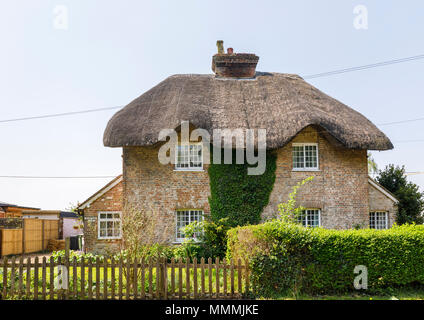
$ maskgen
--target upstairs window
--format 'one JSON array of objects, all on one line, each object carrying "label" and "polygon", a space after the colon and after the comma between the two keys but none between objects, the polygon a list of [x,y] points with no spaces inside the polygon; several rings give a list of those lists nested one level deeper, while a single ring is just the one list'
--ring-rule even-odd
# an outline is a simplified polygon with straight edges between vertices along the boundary
[{"label": "upstairs window", "polygon": [[304,143],[293,143],[292,147],[293,165],[293,170],[296,171],[314,170],[318,170],[319,167],[318,162],[318,144]]},{"label": "upstairs window", "polygon": [[[176,240],[177,242],[181,242],[184,240],[185,236],[182,230],[181,229],[189,224],[193,222],[199,221],[199,222],[203,220],[203,210],[177,210],[176,213]],[[200,236],[200,234],[196,234],[196,238]]]},{"label": "upstairs window", "polygon": [[175,170],[186,170],[188,171],[203,170],[203,162],[202,143],[189,143],[191,144],[178,145],[176,151],[176,159]]},{"label": "upstairs window", "polygon": [[98,212],[98,239],[120,239],[122,231],[121,228],[121,212]]},{"label": "upstairs window", "polygon": [[320,225],[320,210],[318,209],[307,209],[302,212],[302,213],[298,218],[298,222],[302,224],[305,227],[319,227]]},{"label": "upstairs window", "polygon": [[370,212],[370,228],[373,229],[379,229],[379,230],[388,228],[388,216],[387,212],[381,211],[378,211],[374,212]]}]

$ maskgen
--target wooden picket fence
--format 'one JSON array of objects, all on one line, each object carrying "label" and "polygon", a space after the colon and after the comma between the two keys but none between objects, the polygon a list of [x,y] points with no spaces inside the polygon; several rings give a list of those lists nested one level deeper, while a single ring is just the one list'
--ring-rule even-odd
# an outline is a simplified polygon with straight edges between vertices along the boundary
[{"label": "wooden picket fence", "polygon": [[[4,258],[0,265],[0,293],[3,299],[86,299],[204,299],[238,299],[245,296],[249,291],[249,269],[240,260],[236,262],[216,259],[214,263],[210,257],[206,262],[204,258],[200,260],[186,261],[172,259],[169,263],[165,259],[130,261],[109,259],[102,261],[98,258],[94,262],[90,260],[78,262],[75,256],[73,260],[65,259],[63,263],[60,258],[55,262],[52,256],[48,261],[44,256],[40,262],[37,256],[33,262],[29,258],[25,262],[22,257],[17,260]],[[63,284],[67,284],[60,289],[57,283],[60,268],[66,267],[67,277],[62,276]]]}]

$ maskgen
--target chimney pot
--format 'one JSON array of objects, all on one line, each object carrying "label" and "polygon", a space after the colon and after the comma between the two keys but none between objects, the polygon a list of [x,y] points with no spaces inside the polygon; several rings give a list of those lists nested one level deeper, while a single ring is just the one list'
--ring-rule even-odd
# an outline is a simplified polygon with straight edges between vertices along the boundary
[{"label": "chimney pot", "polygon": [[218,40],[216,46],[217,44],[218,54],[224,54],[223,40]]},{"label": "chimney pot", "polygon": [[259,60],[259,57],[254,54],[246,53],[234,53],[233,48],[228,48],[226,55],[224,52],[223,43],[222,39],[217,41],[218,53],[212,57],[212,69],[216,75],[216,77],[225,78],[254,78],[256,73],[256,67]]}]

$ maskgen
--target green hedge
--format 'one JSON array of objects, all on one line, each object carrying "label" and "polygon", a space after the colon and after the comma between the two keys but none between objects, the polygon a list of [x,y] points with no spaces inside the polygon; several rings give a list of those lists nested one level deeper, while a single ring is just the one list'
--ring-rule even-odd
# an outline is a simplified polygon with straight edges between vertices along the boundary
[{"label": "green hedge", "polygon": [[252,272],[253,289],[261,296],[271,296],[293,292],[301,292],[314,294],[321,293],[325,294],[346,292],[354,290],[353,282],[356,275],[353,271],[356,265],[365,265],[368,269],[368,292],[378,292],[382,289],[414,284],[424,284],[424,226],[407,225],[397,226],[387,230],[374,230],[370,229],[354,230],[329,230],[321,228],[305,228],[297,224],[285,223],[278,221],[272,221],[264,224],[230,229],[228,234],[227,257],[236,259],[240,258],[249,261]]}]

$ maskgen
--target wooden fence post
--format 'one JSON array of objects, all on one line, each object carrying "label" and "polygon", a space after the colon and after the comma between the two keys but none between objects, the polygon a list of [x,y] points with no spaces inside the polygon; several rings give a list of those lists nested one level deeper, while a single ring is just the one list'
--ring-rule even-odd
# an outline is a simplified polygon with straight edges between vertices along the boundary
[{"label": "wooden fence post", "polygon": [[205,296],[205,260],[202,256],[201,261],[201,290],[202,298],[206,297]]},{"label": "wooden fence post", "polygon": [[3,298],[4,300],[7,296],[7,286],[8,270],[7,265],[8,267],[8,261],[7,257],[4,257],[3,262],[4,266],[3,264]]},{"label": "wooden fence post", "polygon": [[46,300],[46,288],[47,276],[46,278],[47,262],[45,255],[42,260],[42,299],[45,300]]},{"label": "wooden fence post", "polygon": [[68,237],[66,238],[65,239],[65,258],[68,262],[69,261],[70,251],[70,238]]},{"label": "wooden fence post", "polygon": [[174,298],[175,292],[175,260],[173,256],[171,259],[171,291],[170,296],[171,294],[171,299]]},{"label": "wooden fence post", "polygon": [[141,298],[144,299],[145,297],[145,258],[142,258],[141,261]]},{"label": "wooden fence post", "polygon": [[162,287],[164,291],[163,292],[163,297],[165,300],[168,299],[168,284],[167,275],[168,277],[167,270],[167,262],[166,258],[163,258],[163,263],[161,264],[162,268],[161,277],[162,275]]},{"label": "wooden fence post", "polygon": [[39,274],[39,268],[38,270],[39,264],[39,260],[38,256],[36,256],[34,262],[34,300],[38,300],[38,292],[39,284],[38,286]]},{"label": "wooden fence post", "polygon": [[2,241],[3,233],[3,229],[0,229],[0,259],[2,256]]},{"label": "wooden fence post", "polygon": [[227,295],[227,261],[224,257],[223,262],[223,289],[224,297],[228,296]]}]

